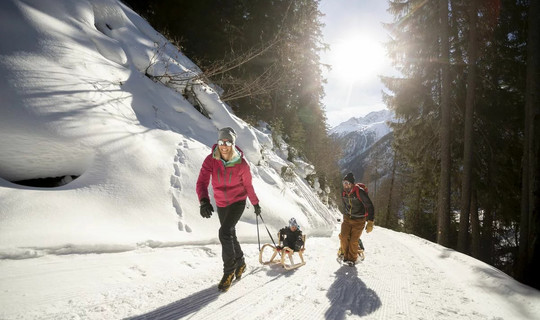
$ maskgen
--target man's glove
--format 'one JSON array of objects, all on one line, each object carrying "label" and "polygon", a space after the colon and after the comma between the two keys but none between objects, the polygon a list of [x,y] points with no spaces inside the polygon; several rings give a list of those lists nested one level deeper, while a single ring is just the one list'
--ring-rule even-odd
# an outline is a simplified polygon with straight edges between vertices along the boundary
[{"label": "man's glove", "polygon": [[200,213],[203,218],[210,218],[212,215],[212,213],[214,210],[209,200],[210,199],[204,198],[200,200]]},{"label": "man's glove", "polygon": [[256,215],[259,216],[260,216],[261,212],[261,208],[259,204],[255,204],[257,205],[254,205],[254,210]]},{"label": "man's glove", "polygon": [[369,233],[373,230],[374,222],[373,220],[369,221],[367,223],[366,229],[365,227],[367,233]]}]

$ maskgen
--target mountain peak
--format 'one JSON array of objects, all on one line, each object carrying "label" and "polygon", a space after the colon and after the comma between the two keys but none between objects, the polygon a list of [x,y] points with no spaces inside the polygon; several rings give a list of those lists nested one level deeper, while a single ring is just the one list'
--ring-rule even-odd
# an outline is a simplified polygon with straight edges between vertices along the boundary
[{"label": "mountain peak", "polygon": [[390,132],[390,128],[388,127],[387,123],[393,119],[393,113],[387,109],[383,109],[383,110],[371,112],[363,117],[353,117],[330,130],[330,135],[344,136],[352,132],[362,132],[367,130],[371,131],[375,131],[378,138],[383,136]]}]

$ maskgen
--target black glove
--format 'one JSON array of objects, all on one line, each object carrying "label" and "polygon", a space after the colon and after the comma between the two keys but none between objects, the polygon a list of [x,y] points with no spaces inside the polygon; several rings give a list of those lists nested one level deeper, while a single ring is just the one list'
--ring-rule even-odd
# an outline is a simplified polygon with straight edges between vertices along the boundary
[{"label": "black glove", "polygon": [[257,205],[254,205],[254,210],[256,215],[259,216],[260,216],[261,212],[261,208],[259,204],[255,204]]},{"label": "black glove", "polygon": [[205,198],[202,198],[200,202],[200,213],[203,218],[210,218],[212,215],[212,213],[214,210],[211,204],[210,203],[209,199]]}]

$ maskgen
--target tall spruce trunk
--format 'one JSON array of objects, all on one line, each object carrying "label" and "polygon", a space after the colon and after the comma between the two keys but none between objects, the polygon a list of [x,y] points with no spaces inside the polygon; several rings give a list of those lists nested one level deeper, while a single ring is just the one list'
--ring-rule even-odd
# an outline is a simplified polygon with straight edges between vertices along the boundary
[{"label": "tall spruce trunk", "polygon": [[471,220],[471,255],[477,259],[481,259],[481,237],[480,224],[478,212],[478,204],[477,195],[474,190],[471,194],[470,208]]},{"label": "tall spruce trunk", "polygon": [[538,270],[540,270],[540,241],[539,237],[540,229],[540,185],[539,161],[540,129],[540,53],[540,21],[538,17],[540,13],[540,1],[530,1],[528,16],[527,68],[526,85],[524,143],[524,150],[522,162],[522,191],[519,248],[517,275],[518,280],[540,289],[540,276]]},{"label": "tall spruce trunk", "polygon": [[440,103],[441,113],[440,139],[441,157],[440,180],[438,203],[437,243],[447,247],[451,244],[449,242],[450,216],[450,182],[451,160],[451,151],[450,147],[451,139],[451,130],[450,89],[450,78],[449,67],[450,63],[449,54],[449,21],[448,17],[449,13],[448,4],[448,0],[440,0],[439,7],[440,21],[440,43],[441,79],[441,99]]},{"label": "tall spruce trunk", "polygon": [[393,197],[392,198],[393,193],[395,178],[396,169],[397,163],[397,152],[394,152],[394,157],[392,167],[391,179],[390,184],[388,202],[387,208],[385,216],[385,222],[388,228],[389,223],[389,219],[391,212],[391,208]]},{"label": "tall spruce trunk", "polygon": [[461,207],[459,228],[458,241],[458,251],[463,252],[467,252],[468,246],[469,224],[471,201],[471,190],[473,155],[473,125],[475,102],[476,80],[476,69],[478,45],[477,39],[477,9],[476,0],[470,0],[468,11],[469,21],[468,66],[465,113],[464,143],[463,172],[462,184]]},{"label": "tall spruce trunk", "polygon": [[[494,241],[494,204],[492,200],[488,194],[487,197],[483,197],[483,202],[478,206],[484,209],[482,225],[483,226],[481,234],[481,260],[489,264],[493,265]],[[487,173],[486,177],[487,185],[493,185],[494,181],[494,172],[497,172],[497,167],[494,158],[493,153],[489,154]]]}]

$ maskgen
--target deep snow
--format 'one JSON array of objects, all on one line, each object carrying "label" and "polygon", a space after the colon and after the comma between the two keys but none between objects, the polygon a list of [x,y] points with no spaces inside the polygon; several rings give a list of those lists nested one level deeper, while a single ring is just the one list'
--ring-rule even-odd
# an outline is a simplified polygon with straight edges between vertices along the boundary
[{"label": "deep snow", "polygon": [[[311,188],[304,179],[314,168],[300,161],[287,162],[286,145],[275,146],[265,127],[253,128],[232,114],[211,85],[198,82],[172,82],[164,76],[159,84],[147,77],[171,74],[192,75],[200,71],[140,17],[116,0],[5,0],[0,2],[0,209],[0,319],[63,319],[176,318],[210,319],[315,318],[338,319],[366,316],[371,319],[538,319],[540,314],[540,292],[521,284],[482,262],[416,237],[379,228],[363,236],[367,259],[355,268],[341,267],[335,262],[338,212],[325,206],[314,193],[320,192],[318,184]],[[220,295],[215,287],[221,276],[221,250],[217,240],[218,218],[201,219],[194,187],[200,165],[215,141],[218,128],[231,125],[239,134],[238,145],[246,152],[268,229],[274,234],[293,215],[307,235],[306,265],[294,271],[258,264],[257,224],[250,204],[236,228],[248,262],[248,273],[226,293]],[[55,176],[77,176],[75,180],[56,188],[25,187],[12,181]],[[296,174],[286,182],[280,175],[282,166],[290,166]],[[192,106],[197,99],[211,116],[209,120]],[[264,226],[258,225],[262,242],[269,242]]]}]

